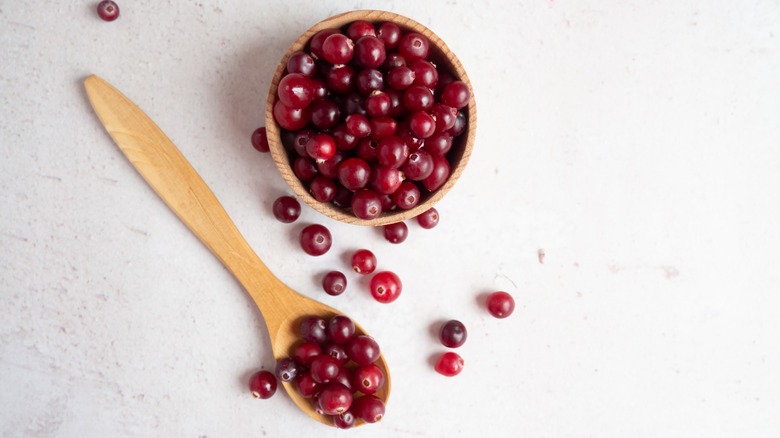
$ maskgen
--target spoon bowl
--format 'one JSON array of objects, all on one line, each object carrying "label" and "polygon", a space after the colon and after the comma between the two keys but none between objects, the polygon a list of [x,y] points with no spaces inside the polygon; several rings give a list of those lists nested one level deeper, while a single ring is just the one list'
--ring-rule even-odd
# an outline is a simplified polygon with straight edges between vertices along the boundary
[{"label": "spoon bowl", "polygon": [[[267,326],[275,359],[290,357],[295,346],[301,339],[299,329],[301,320],[308,316],[317,316],[327,319],[340,313],[336,309],[304,296],[288,287],[269,270],[247,243],[213,193],[177,148],[147,115],[117,90],[99,77],[92,75],[85,80],[87,95],[100,121],[123,153],[157,194],[179,218],[231,272],[250,295],[262,314]],[[283,383],[284,388],[297,406],[309,416],[325,424],[329,424],[328,418],[316,412],[311,401],[302,397],[290,383]],[[384,356],[380,355],[377,365],[385,374],[385,385],[376,395],[386,403],[390,393],[390,374]],[[367,334],[356,322],[356,333]]]}]

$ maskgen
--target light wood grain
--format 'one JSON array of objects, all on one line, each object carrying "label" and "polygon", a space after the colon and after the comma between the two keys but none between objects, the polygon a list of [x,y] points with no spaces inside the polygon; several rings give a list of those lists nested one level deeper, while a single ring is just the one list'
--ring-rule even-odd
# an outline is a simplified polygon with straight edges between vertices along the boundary
[{"label": "light wood grain", "polygon": [[[271,154],[279,172],[296,196],[317,211],[333,219],[352,224],[368,226],[380,226],[413,218],[431,208],[449,192],[463,173],[472,153],[476,136],[477,112],[473,89],[465,69],[454,53],[439,36],[423,25],[407,17],[386,11],[372,10],[359,10],[343,13],[326,19],[316,24],[302,34],[288,49],[277,66],[270,85],[267,97],[265,122]],[[331,204],[317,201],[294,174],[288,153],[281,141],[281,129],[275,121],[273,115],[273,106],[276,100],[276,89],[285,71],[287,60],[292,53],[304,49],[312,36],[321,30],[342,27],[358,19],[376,23],[387,22],[394,22],[406,32],[415,31],[427,37],[431,44],[430,49],[431,57],[439,64],[443,64],[458,79],[467,84],[472,96],[466,111],[468,120],[466,129],[454,142],[448,156],[451,166],[451,175],[444,185],[432,193],[427,193],[423,190],[421,202],[413,209],[384,212],[380,217],[369,220],[360,219],[348,212]]]},{"label": "light wood grain", "polygon": [[[85,79],[85,87],[90,101],[102,124],[127,158],[162,200],[233,274],[256,303],[267,325],[275,358],[290,357],[294,345],[300,341],[299,328],[300,322],[305,316],[316,315],[328,318],[341,312],[308,298],[291,289],[273,275],[250,247],[213,193],[177,148],[147,115],[107,82],[94,75]],[[323,423],[330,424],[330,420],[316,413],[310,401],[300,396],[290,383],[283,385],[295,403],[308,415]],[[387,402],[390,389],[390,373],[383,355],[377,363],[385,372],[386,384],[377,395]],[[365,333],[357,323],[359,333]]]}]

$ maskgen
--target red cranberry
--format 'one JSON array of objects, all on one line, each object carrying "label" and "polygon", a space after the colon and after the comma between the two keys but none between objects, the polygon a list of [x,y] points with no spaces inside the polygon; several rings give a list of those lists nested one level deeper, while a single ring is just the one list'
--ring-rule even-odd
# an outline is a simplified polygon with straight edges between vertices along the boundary
[{"label": "red cranberry", "polygon": [[445,86],[443,90],[441,99],[444,104],[460,109],[468,105],[470,98],[470,92],[467,85],[461,81],[453,81]]},{"label": "red cranberry", "polygon": [[363,138],[358,144],[356,151],[357,156],[367,162],[371,163],[377,161],[376,149],[378,146],[378,141],[372,138]]},{"label": "red cranberry", "polygon": [[402,91],[397,90],[389,88],[387,88],[383,91],[390,97],[391,104],[388,116],[396,118],[402,117],[405,113],[406,110],[403,104],[403,96]]},{"label": "red cranberry", "polygon": [[372,130],[371,137],[375,139],[380,139],[387,136],[395,134],[397,127],[397,121],[390,117],[375,117],[370,120],[371,128]]},{"label": "red cranberry", "polygon": [[309,43],[309,49],[313,56],[317,58],[322,58],[322,47],[325,40],[331,35],[339,33],[339,29],[325,29],[316,33],[311,39]]},{"label": "red cranberry", "polygon": [[328,91],[326,84],[323,80],[315,78],[312,81],[312,86],[313,92],[315,99],[327,97]]},{"label": "red cranberry", "polygon": [[329,320],[327,328],[328,335],[332,341],[338,344],[343,344],[348,342],[352,338],[355,333],[356,328],[354,322],[349,317],[341,315],[336,315]]},{"label": "red cranberry", "polygon": [[385,413],[385,405],[383,401],[374,395],[366,395],[353,400],[352,409],[353,413],[359,418],[367,423],[375,423],[381,420]]},{"label": "red cranberry", "polygon": [[445,352],[440,356],[435,365],[435,370],[439,373],[445,376],[450,377],[458,375],[461,372],[464,365],[464,361],[457,353],[451,352]]},{"label": "red cranberry", "polygon": [[384,44],[387,49],[394,49],[398,44],[400,40],[402,32],[399,26],[393,23],[389,22],[383,22],[379,27],[377,32],[377,36],[384,42]]},{"label": "red cranberry", "polygon": [[302,320],[299,328],[302,338],[307,342],[317,344],[321,344],[327,341],[327,326],[326,322],[323,318],[316,316],[309,316]]},{"label": "red cranberry", "polygon": [[281,101],[278,101],[274,104],[273,111],[274,118],[279,125],[286,130],[295,131],[303,128],[310,122],[310,114],[307,108],[296,109],[285,106]]},{"label": "red cranberry", "polygon": [[[384,195],[389,195],[395,192],[399,187],[403,181],[403,173],[398,169],[391,168],[386,166],[378,165],[372,171],[370,179],[370,187],[378,193]],[[385,210],[384,205],[381,210]]]},{"label": "red cranberry", "polygon": [[395,273],[388,271],[382,271],[373,276],[370,282],[370,291],[375,300],[381,303],[390,303],[396,300],[402,292],[402,284],[400,278]]},{"label": "red cranberry", "polygon": [[432,173],[426,178],[422,180],[422,184],[428,191],[433,192],[442,186],[448,179],[450,175],[450,165],[446,158],[442,156],[433,157],[434,164]]},{"label": "red cranberry", "polygon": [[414,60],[427,58],[430,47],[430,43],[426,37],[416,32],[410,32],[400,38],[398,50],[401,55],[402,55],[410,62]]},{"label": "red cranberry", "polygon": [[343,293],[347,286],[347,281],[346,276],[342,273],[338,271],[331,271],[326,274],[323,278],[322,283],[323,290],[329,295],[333,296],[337,296]]},{"label": "red cranberry", "polygon": [[406,66],[400,66],[389,71],[387,75],[387,82],[389,86],[397,90],[405,90],[413,84],[415,80],[415,74],[413,70]]},{"label": "red cranberry", "polygon": [[385,46],[381,39],[374,36],[367,35],[360,38],[355,44],[355,49],[354,54],[357,65],[361,67],[374,69],[378,68],[384,63],[386,56]]},{"label": "red cranberry", "polygon": [[418,223],[422,228],[429,229],[434,227],[438,224],[439,220],[439,215],[437,210],[433,207],[417,216]]},{"label": "red cranberry", "polygon": [[368,184],[371,173],[370,165],[365,160],[358,158],[348,158],[339,165],[337,173],[339,181],[345,188],[355,191],[364,187]]},{"label": "red cranberry", "polygon": [[293,359],[300,364],[306,366],[310,365],[315,358],[323,353],[322,348],[318,344],[309,342],[303,342],[296,346],[293,352]]},{"label": "red cranberry", "polygon": [[354,372],[352,379],[352,387],[361,392],[368,395],[376,393],[384,384],[384,376],[380,368],[374,364],[367,365],[358,367]]},{"label": "red cranberry", "polygon": [[293,170],[295,174],[302,182],[306,182],[311,181],[318,172],[316,164],[314,160],[309,157],[299,157],[294,160],[293,166]]},{"label": "red cranberry", "polygon": [[377,156],[378,162],[382,165],[393,168],[399,168],[407,160],[409,153],[409,149],[407,145],[401,137],[395,135],[391,135],[380,139],[377,149]]},{"label": "red cranberry", "polygon": [[340,383],[352,391],[352,369],[345,366],[343,366],[349,359],[345,352],[345,346],[336,344],[332,344],[330,345],[332,356],[334,351],[338,351],[339,358],[337,358],[342,364],[339,373],[333,381],[333,382]]},{"label": "red cranberry", "polygon": [[385,225],[383,228],[383,234],[386,240],[391,243],[396,244],[401,243],[406,240],[408,233],[408,229],[407,225],[403,222],[398,222],[391,224]]},{"label": "red cranberry", "polygon": [[109,0],[104,0],[99,3],[97,7],[97,12],[100,18],[105,21],[109,22],[113,21],[117,19],[119,15],[119,8],[117,4],[113,1]]},{"label": "red cranberry", "polygon": [[291,358],[283,358],[276,362],[275,370],[275,374],[278,379],[284,382],[290,382],[294,380],[300,372],[300,366]]},{"label": "red cranberry", "polygon": [[392,200],[391,196],[386,194],[380,194],[380,199],[383,211],[391,211],[395,209],[396,207]]},{"label": "red cranberry", "polygon": [[441,103],[435,103],[432,109],[432,114],[436,120],[436,131],[447,131],[453,128],[458,113],[457,109]]},{"label": "red cranberry", "polygon": [[333,179],[320,175],[316,175],[309,184],[309,192],[318,202],[330,202],[335,198],[337,191],[337,187],[335,182]]},{"label": "red cranberry", "polygon": [[249,382],[249,388],[254,398],[267,399],[275,394],[277,387],[277,382],[274,374],[268,371],[259,371],[251,376]]},{"label": "red cranberry", "polygon": [[399,67],[407,66],[407,62],[403,56],[397,53],[391,53],[387,53],[385,62],[382,67],[383,70],[387,72]]},{"label": "red cranberry", "polygon": [[433,159],[431,155],[424,150],[417,150],[409,155],[407,161],[402,168],[405,176],[408,179],[416,181],[422,180],[428,177],[433,171]]},{"label": "red cranberry", "polygon": [[352,114],[347,117],[345,121],[347,130],[349,133],[357,138],[363,138],[368,136],[371,132],[371,127],[368,118],[363,115],[359,114]]},{"label": "red cranberry", "polygon": [[311,80],[308,76],[298,73],[291,73],[281,78],[277,90],[277,95],[279,99],[285,106],[296,109],[300,109],[309,105],[314,98],[314,92]]},{"label": "red cranberry", "polygon": [[310,372],[313,379],[319,383],[327,383],[335,379],[339,373],[341,365],[338,360],[328,355],[323,354],[313,359],[310,365]]},{"label": "red cranberry", "polygon": [[384,88],[384,78],[381,72],[375,69],[366,68],[362,70],[357,74],[356,81],[356,85],[359,92],[365,95],[367,95],[376,90],[380,90]]},{"label": "red cranberry", "polygon": [[276,219],[284,223],[293,223],[299,216],[302,208],[296,198],[289,196],[281,196],[274,201],[272,209]]},{"label": "red cranberry", "polygon": [[420,190],[415,184],[404,180],[399,186],[397,190],[392,194],[392,198],[395,205],[402,209],[410,209],[414,207],[419,203],[420,197]]},{"label": "red cranberry", "polygon": [[316,132],[312,130],[308,129],[302,129],[295,133],[292,146],[298,155],[304,157],[310,157],[306,149],[306,145],[308,141]]},{"label": "red cranberry", "polygon": [[467,338],[467,331],[465,325],[461,322],[457,320],[449,320],[441,328],[439,332],[439,339],[444,346],[451,348],[456,348],[462,346],[465,342]]},{"label": "red cranberry", "polygon": [[459,111],[456,117],[455,123],[451,129],[446,132],[454,137],[460,135],[465,131],[467,120],[465,113],[463,111]]},{"label": "red cranberry", "polygon": [[325,77],[327,86],[335,93],[340,94],[347,94],[354,88],[355,76],[355,69],[349,65],[338,65],[331,68]]},{"label": "red cranberry", "polygon": [[361,219],[369,220],[378,217],[382,212],[382,204],[378,194],[372,190],[368,189],[360,189],[354,193],[351,205],[355,216]]},{"label": "red cranberry", "polygon": [[435,156],[444,156],[451,149],[453,140],[452,136],[443,132],[437,132],[425,140],[425,149],[431,154]]},{"label": "red cranberry", "polygon": [[334,138],[327,134],[313,134],[308,140],[306,144],[306,150],[309,156],[316,161],[324,161],[329,159],[335,155],[337,150]]},{"label": "red cranberry", "polygon": [[490,314],[495,317],[500,319],[505,318],[511,315],[515,307],[515,303],[513,297],[505,291],[498,291],[490,294],[487,299],[487,308]]},{"label": "red cranberry", "polygon": [[376,117],[383,117],[389,114],[392,102],[390,96],[380,90],[375,90],[365,98],[365,103],[366,111],[369,116],[373,118]]},{"label": "red cranberry", "polygon": [[356,335],[347,343],[347,353],[350,358],[359,365],[368,365],[377,361],[380,356],[380,351],[379,346],[373,338],[365,335]]},{"label": "red cranberry", "polygon": [[[325,344],[322,350],[324,354],[336,359],[340,366],[344,365],[349,359],[344,345],[333,342],[329,342]],[[345,370],[342,366],[341,372]],[[346,385],[349,387],[352,385],[348,384]]]},{"label": "red cranberry", "polygon": [[406,89],[403,95],[403,102],[406,109],[412,112],[425,111],[432,109],[434,102],[434,96],[430,89],[421,85],[413,85]]},{"label": "red cranberry", "polygon": [[322,388],[317,398],[319,406],[326,415],[338,415],[347,411],[350,407],[352,403],[352,394],[350,390],[340,383],[330,383]]},{"label": "red cranberry", "polygon": [[311,376],[310,372],[306,372],[299,375],[295,380],[296,388],[300,395],[306,398],[311,398],[315,396],[320,392],[321,384],[315,381]]},{"label": "red cranberry", "polygon": [[313,125],[320,130],[327,130],[337,125],[340,119],[340,111],[338,106],[332,100],[326,99],[318,99],[311,104],[310,109],[310,120]]},{"label": "red cranberry", "polygon": [[356,422],[356,416],[350,411],[352,410],[348,410],[343,413],[339,415],[333,416],[334,426],[339,429],[348,429],[353,428]]},{"label": "red cranberry", "polygon": [[346,64],[353,58],[355,44],[350,38],[345,35],[338,33],[334,33],[326,38],[323,42],[322,47],[322,55],[324,59],[333,64]]},{"label": "red cranberry", "polygon": [[301,51],[297,51],[290,55],[286,64],[286,71],[289,73],[298,73],[311,78],[315,72],[315,61],[308,53]]},{"label": "red cranberry", "polygon": [[355,114],[366,115],[365,104],[365,97],[357,91],[350,91],[347,95],[334,94],[329,97],[337,102],[343,115],[347,116]]},{"label": "red cranberry", "polygon": [[331,133],[336,143],[337,149],[340,151],[348,151],[354,149],[357,145],[359,139],[348,132],[345,123],[341,123],[333,129]]},{"label": "red cranberry", "polygon": [[409,67],[414,73],[414,83],[416,84],[425,86],[433,90],[438,81],[438,72],[435,66],[429,62],[421,59],[413,62]]},{"label": "red cranberry", "polygon": [[322,161],[316,163],[318,171],[322,176],[327,178],[334,179],[338,177],[338,169],[341,163],[345,157],[344,153],[339,150],[338,149],[332,158]]},{"label": "red cranberry", "polygon": [[351,262],[352,267],[355,272],[361,274],[370,274],[375,271],[377,264],[376,256],[369,250],[365,249],[361,249],[352,254]]},{"label": "red cranberry", "polygon": [[346,33],[347,36],[354,41],[356,41],[360,38],[368,35],[375,36],[376,32],[372,23],[365,21],[360,20],[351,23],[347,28]]},{"label": "red cranberry", "polygon": [[353,192],[340,184],[337,184],[337,192],[335,198],[331,201],[334,206],[344,209],[350,208],[353,195]]},{"label": "red cranberry", "polygon": [[265,127],[261,127],[256,129],[253,133],[251,137],[251,142],[253,146],[257,151],[265,153],[270,151],[267,135],[266,129]]},{"label": "red cranberry", "polygon": [[416,137],[424,139],[430,137],[435,131],[436,126],[435,123],[435,119],[428,113],[424,111],[416,111],[409,118],[409,131]]}]

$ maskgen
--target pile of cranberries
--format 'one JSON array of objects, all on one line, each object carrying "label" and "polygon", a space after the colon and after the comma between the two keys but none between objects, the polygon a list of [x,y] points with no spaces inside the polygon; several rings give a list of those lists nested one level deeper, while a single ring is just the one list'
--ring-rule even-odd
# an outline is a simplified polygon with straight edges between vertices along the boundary
[{"label": "pile of cranberries", "polygon": [[[384,402],[375,395],[385,384],[385,375],[376,363],[380,356],[380,348],[374,339],[368,336],[357,334],[353,321],[346,316],[336,315],[328,320],[315,316],[305,317],[300,325],[301,341],[295,346],[291,356],[278,361],[275,370],[276,377],[283,382],[290,382],[301,396],[310,400],[317,411],[332,418],[333,424],[339,428],[351,428],[359,418],[368,423],[374,423],[382,419],[385,412]],[[258,387],[252,388],[250,380],[250,389],[254,392]]]},{"label": "pile of cranberries", "polygon": [[356,21],[340,29],[327,29],[317,32],[309,41],[306,50],[292,53],[286,61],[285,71],[278,84],[273,111],[274,120],[282,129],[282,140],[289,152],[293,171],[315,200],[349,210],[359,219],[373,219],[385,211],[414,208],[426,194],[438,190],[450,177],[452,142],[465,131],[467,118],[465,111],[471,97],[468,85],[454,77],[451,72],[434,63],[428,39],[420,33],[404,30],[392,22],[375,23]]}]

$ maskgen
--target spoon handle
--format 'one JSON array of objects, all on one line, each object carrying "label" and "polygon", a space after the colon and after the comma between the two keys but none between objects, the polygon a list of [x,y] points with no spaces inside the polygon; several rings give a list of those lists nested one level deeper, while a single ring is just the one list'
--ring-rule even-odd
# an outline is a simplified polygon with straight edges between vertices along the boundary
[{"label": "spoon handle", "polygon": [[[178,149],[149,117],[117,90],[99,77],[92,75],[85,80],[85,87],[90,101],[99,119],[122,152],[162,200],[233,274],[252,297],[268,321],[268,312],[280,305],[278,295],[288,290],[268,269],[250,247],[211,190]],[[275,293],[262,293],[272,289]]]}]

